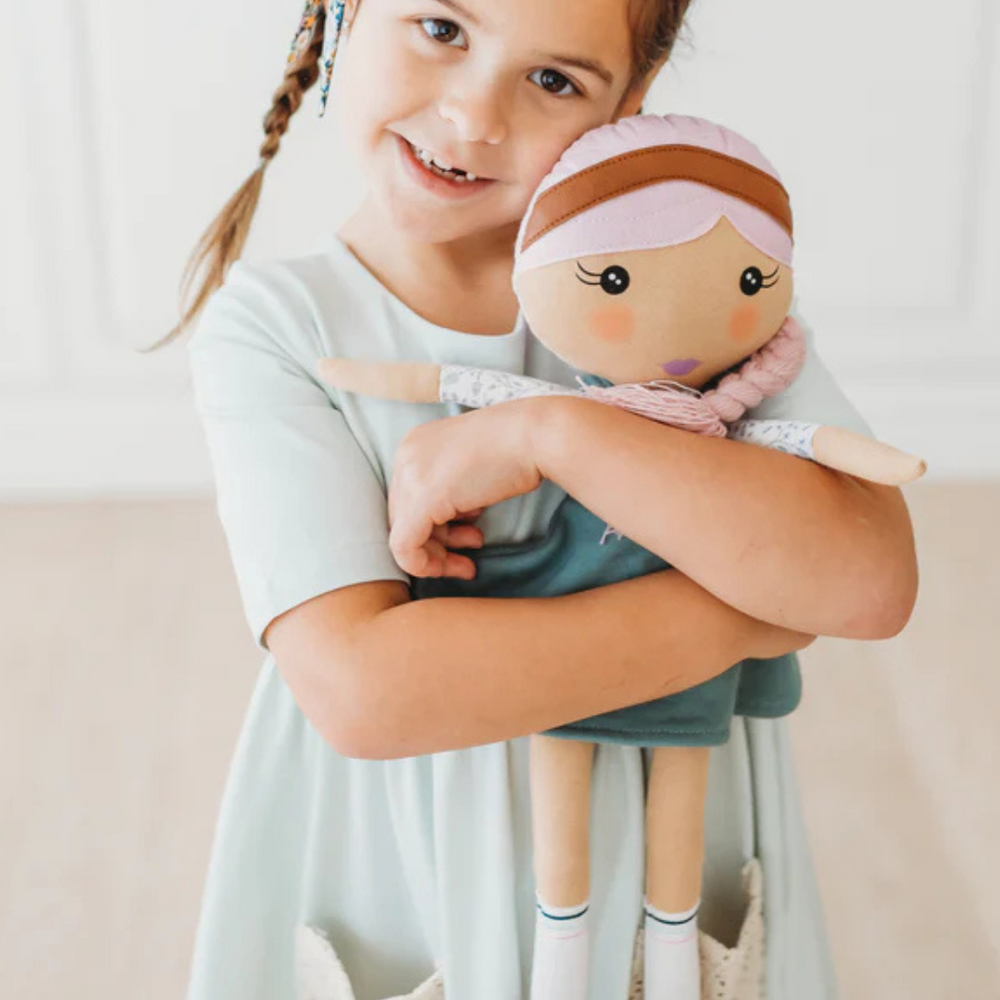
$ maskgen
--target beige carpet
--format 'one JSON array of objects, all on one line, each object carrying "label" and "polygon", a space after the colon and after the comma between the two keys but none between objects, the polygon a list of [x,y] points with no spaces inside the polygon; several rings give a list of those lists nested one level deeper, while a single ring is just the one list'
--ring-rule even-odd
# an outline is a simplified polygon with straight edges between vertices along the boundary
[{"label": "beige carpet", "polygon": [[[223,780],[260,659],[244,623],[223,537],[210,499],[153,502],[0,508],[0,621],[5,639],[0,726],[0,995],[3,1000],[182,1000],[202,885]],[[909,491],[921,554],[922,592],[912,623],[897,640],[868,644],[823,640],[806,653],[806,702],[792,720],[802,790],[845,1000],[935,1000],[1000,998],[1000,795],[996,792],[1000,767],[1000,658],[987,643],[987,628],[1000,609],[1000,543],[992,532],[1000,506],[1000,485],[934,485]]]}]

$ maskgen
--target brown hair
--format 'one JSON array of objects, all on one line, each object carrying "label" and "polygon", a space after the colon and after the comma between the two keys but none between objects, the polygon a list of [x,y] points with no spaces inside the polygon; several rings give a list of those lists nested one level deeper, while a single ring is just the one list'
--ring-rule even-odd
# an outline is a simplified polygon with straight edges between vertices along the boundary
[{"label": "brown hair", "polygon": [[[260,148],[260,164],[227,203],[201,236],[188,261],[181,282],[181,301],[189,299],[198,274],[203,272],[202,279],[187,308],[181,307],[182,319],[163,339],[140,351],[145,353],[162,347],[175,338],[195,319],[212,293],[221,286],[230,267],[241,255],[257,205],[267,164],[276,154],[291,117],[300,107],[304,94],[318,80],[325,19],[325,7],[319,11],[311,45],[289,64],[264,121],[265,138]],[[666,61],[675,43],[682,20],[691,0],[631,0],[632,74],[625,95]]]}]

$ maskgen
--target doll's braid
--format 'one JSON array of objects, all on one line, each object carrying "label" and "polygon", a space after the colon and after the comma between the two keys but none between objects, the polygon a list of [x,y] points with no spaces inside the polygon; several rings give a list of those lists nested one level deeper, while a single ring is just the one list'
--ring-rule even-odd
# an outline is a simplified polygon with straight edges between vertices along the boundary
[{"label": "doll's braid", "polygon": [[743,417],[745,411],[759,405],[764,398],[776,395],[788,387],[798,374],[804,361],[806,349],[804,339],[794,319],[788,316],[777,334],[742,364],[737,371],[723,377],[716,388],[705,392],[701,399],[723,422],[730,423]]},{"label": "doll's braid", "polygon": [[[265,168],[278,152],[282,136],[287,131],[290,118],[301,106],[304,94],[315,84],[320,74],[319,64],[322,52],[325,16],[322,5],[317,12],[311,43],[287,62],[282,82],[274,93],[271,107],[263,119],[265,138],[259,147],[259,165],[230,199],[201,236],[188,261],[181,282],[181,303],[190,298],[190,305],[182,311],[182,319],[167,336],[140,351],[144,353],[165,345],[181,333],[199,313],[212,293],[221,286],[229,269],[242,253],[259,200]],[[200,284],[191,295],[199,272],[202,276]]]}]

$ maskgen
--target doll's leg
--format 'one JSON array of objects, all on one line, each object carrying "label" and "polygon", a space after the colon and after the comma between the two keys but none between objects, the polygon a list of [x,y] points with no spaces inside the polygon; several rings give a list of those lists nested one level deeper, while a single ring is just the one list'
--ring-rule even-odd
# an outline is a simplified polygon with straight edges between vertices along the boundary
[{"label": "doll's leg", "polygon": [[698,951],[697,918],[704,853],[704,815],[709,755],[709,747],[658,747],[654,751],[647,796],[646,837],[645,1000],[697,1000],[700,995],[700,973]]},{"label": "doll's leg", "polygon": [[589,943],[589,814],[593,743],[535,735],[531,737],[530,775],[537,911],[530,1000],[587,1000]]}]

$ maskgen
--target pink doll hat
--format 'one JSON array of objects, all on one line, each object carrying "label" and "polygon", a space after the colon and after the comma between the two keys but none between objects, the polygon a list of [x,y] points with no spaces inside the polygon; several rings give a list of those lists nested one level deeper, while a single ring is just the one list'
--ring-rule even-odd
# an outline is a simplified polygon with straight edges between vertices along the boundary
[{"label": "pink doll hat", "polygon": [[770,257],[790,268],[793,244],[789,208],[785,226],[769,211],[705,182],[673,178],[640,186],[609,198],[550,226],[539,239],[525,240],[538,199],[561,182],[586,173],[607,160],[624,159],[640,151],[662,146],[691,147],[743,162],[784,192],[776,170],[753,143],[730,129],[694,116],[644,114],[625,118],[587,132],[567,149],[537,189],[521,223],[515,249],[514,281],[520,272],[573,258],[599,254],[658,248],[691,241],[710,231],[724,215],[748,242]]}]

